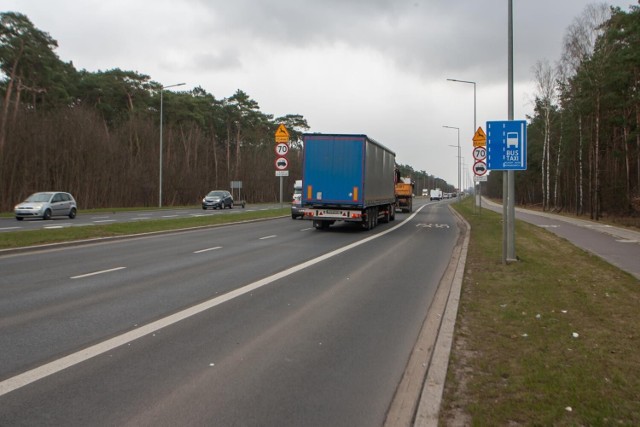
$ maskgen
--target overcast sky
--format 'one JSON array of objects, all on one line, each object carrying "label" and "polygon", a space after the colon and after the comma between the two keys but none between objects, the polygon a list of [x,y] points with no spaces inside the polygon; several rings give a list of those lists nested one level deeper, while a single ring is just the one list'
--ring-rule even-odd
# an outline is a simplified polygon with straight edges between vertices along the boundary
[{"label": "overcast sky", "polygon": [[[199,85],[219,99],[230,96],[240,88],[258,102],[262,112],[278,116],[301,113],[307,120],[313,132],[366,134],[396,152],[396,161],[457,184],[457,148],[457,131],[442,126],[460,127],[460,146],[464,164],[463,183],[472,176],[473,84],[447,82],[447,78],[477,82],[477,125],[484,128],[487,120],[507,120],[507,0],[74,0],[2,0],[0,10],[19,12],[28,16],[35,26],[58,41],[57,55],[64,61],[72,61],[76,68],[94,71],[116,68],[137,71],[164,85],[186,82],[185,90]],[[533,98],[532,66],[539,60],[558,61],[566,29],[590,2],[579,0],[514,0],[514,92],[515,120],[532,114]],[[608,4],[628,10],[633,0],[608,0]]]}]

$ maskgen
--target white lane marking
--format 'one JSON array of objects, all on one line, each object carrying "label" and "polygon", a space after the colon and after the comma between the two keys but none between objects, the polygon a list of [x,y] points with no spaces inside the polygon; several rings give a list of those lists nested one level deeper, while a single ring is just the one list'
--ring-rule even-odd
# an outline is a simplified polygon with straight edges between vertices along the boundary
[{"label": "white lane marking", "polygon": [[539,227],[544,228],[559,228],[559,225],[539,225]]},{"label": "white lane marking", "polygon": [[258,239],[261,240],[269,239],[277,237],[277,235],[268,235],[270,236],[265,236]]},{"label": "white lane marking", "polygon": [[48,226],[42,227],[45,229],[60,229],[65,227],[62,225],[58,225],[56,226]]},{"label": "white lane marking", "polygon": [[8,230],[19,229],[23,227],[3,227],[5,228],[0,228],[0,230]]},{"label": "white lane marking", "polygon": [[402,222],[391,228],[320,256],[270,276],[251,283],[220,296],[201,303],[125,333],[30,370],[0,382],[0,396],[11,392],[39,380],[138,339],[212,308],[274,282],[357,247],[394,231],[401,227],[413,219],[418,212],[428,205],[423,205]]},{"label": "white lane marking", "polygon": [[314,230],[314,227],[308,227],[310,228],[306,228],[299,230],[302,231]]},{"label": "white lane marking", "polygon": [[154,214],[151,213],[140,213],[136,215],[140,217],[146,216],[150,216]]},{"label": "white lane marking", "polygon": [[200,250],[192,252],[195,254],[211,251],[223,248],[220,246],[216,246],[218,247],[214,247]]},{"label": "white lane marking", "polygon": [[111,222],[115,222],[118,220],[110,219],[106,219],[104,220],[96,220],[92,222],[97,223],[104,223]]},{"label": "white lane marking", "polygon": [[176,217],[179,215],[175,214],[173,215],[163,215],[162,218],[169,218]]},{"label": "white lane marking", "polygon": [[637,240],[631,240],[624,239],[620,240],[616,240],[616,242],[623,243],[639,243],[639,241]]},{"label": "white lane marking", "polygon": [[111,272],[121,270],[127,268],[125,267],[119,267],[115,268],[106,270],[98,271],[81,275],[73,276],[69,278],[71,279],[76,279],[88,277],[92,276]]},{"label": "white lane marking", "polygon": [[109,216],[99,216],[97,217],[93,217],[91,218],[92,220],[105,219],[109,218]]}]

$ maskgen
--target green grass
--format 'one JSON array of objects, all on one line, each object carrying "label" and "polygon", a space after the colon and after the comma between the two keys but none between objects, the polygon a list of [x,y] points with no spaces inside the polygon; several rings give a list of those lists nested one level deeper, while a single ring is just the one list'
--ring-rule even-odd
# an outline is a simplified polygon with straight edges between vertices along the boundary
[{"label": "green grass", "polygon": [[639,348],[640,302],[640,281],[545,230],[520,221],[516,225],[516,253],[521,261],[502,265],[502,234],[501,215],[486,210],[474,215],[471,197],[456,208],[471,225],[471,235],[454,341],[440,418],[440,425],[455,425],[454,419],[463,419],[465,425],[640,425],[640,354]]},{"label": "green grass", "polygon": [[224,215],[204,216],[200,217],[176,219],[149,220],[141,222],[127,222],[104,225],[73,227],[68,227],[60,229],[49,229],[0,233],[0,249],[4,249],[45,244],[97,238],[122,236],[143,233],[167,231],[197,227],[207,227],[236,222],[264,219],[290,215],[290,208],[284,208],[261,211],[242,212]]}]

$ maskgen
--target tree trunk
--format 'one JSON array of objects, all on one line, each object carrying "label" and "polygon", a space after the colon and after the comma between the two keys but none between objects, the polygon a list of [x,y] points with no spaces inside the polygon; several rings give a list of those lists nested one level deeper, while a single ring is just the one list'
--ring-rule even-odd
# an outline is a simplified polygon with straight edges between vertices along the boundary
[{"label": "tree trunk", "polygon": [[584,190],[583,178],[584,174],[583,149],[584,140],[583,142],[583,126],[582,115],[579,115],[578,125],[579,135],[578,165],[579,169],[578,180],[578,193],[577,214],[581,216],[584,212],[583,199],[584,201],[583,188]]},{"label": "tree trunk", "polygon": [[600,94],[599,89],[596,89],[595,121],[595,126],[594,167],[594,179],[595,177],[594,186],[594,206],[595,220],[599,220],[601,215],[600,196],[600,168],[599,161],[600,131]]},{"label": "tree trunk", "polygon": [[562,119],[563,115],[561,112],[560,119],[560,134],[559,138],[557,156],[556,161],[554,189],[554,210],[558,210],[558,183],[560,179],[561,172],[560,165],[562,151],[563,131],[563,121]]},{"label": "tree trunk", "polygon": [[11,73],[7,87],[5,96],[4,103],[2,110],[2,115],[0,118],[0,156],[4,149],[5,142],[6,136],[6,130],[7,122],[9,111],[10,100],[12,95],[13,88],[15,83],[17,70],[20,58],[23,51],[24,46],[22,44],[20,50],[17,56],[12,67]]}]

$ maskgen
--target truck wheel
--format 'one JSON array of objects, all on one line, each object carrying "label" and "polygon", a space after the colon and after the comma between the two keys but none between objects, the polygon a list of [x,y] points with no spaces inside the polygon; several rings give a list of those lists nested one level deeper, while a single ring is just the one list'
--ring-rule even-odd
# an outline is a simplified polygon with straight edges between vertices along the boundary
[{"label": "truck wheel", "polygon": [[388,223],[390,220],[390,212],[391,206],[386,206],[383,208],[384,210],[383,218],[381,220],[382,223]]},{"label": "truck wheel", "polygon": [[313,224],[315,228],[321,230],[325,230],[329,228],[330,224],[328,221],[313,221]]}]

